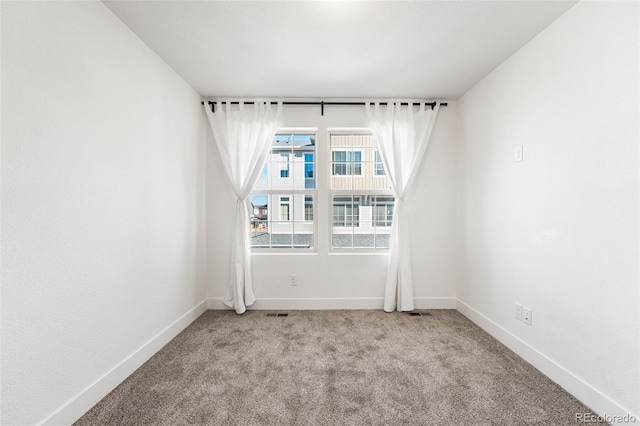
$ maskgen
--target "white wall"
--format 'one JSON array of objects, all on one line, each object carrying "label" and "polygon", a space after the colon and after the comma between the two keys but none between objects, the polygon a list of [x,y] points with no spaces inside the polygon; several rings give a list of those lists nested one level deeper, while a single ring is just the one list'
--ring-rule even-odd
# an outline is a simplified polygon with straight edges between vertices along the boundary
[{"label": "white wall", "polygon": [[[461,276],[456,287],[461,309],[531,359],[548,374],[601,414],[640,413],[639,250],[638,98],[639,93],[638,38],[638,3],[580,2],[458,100]],[[514,304],[517,300],[533,310],[533,323],[530,327],[514,319]],[[514,147],[524,146],[524,162],[514,162]]]},{"label": "white wall", "polygon": [[100,2],[2,2],[2,425],[34,424],[46,419],[67,425],[117,383],[185,323],[204,299],[205,257],[204,222],[204,123],[199,96],[127,28]]},{"label": "white wall", "polygon": [[[253,254],[254,289],[258,301],[252,306],[257,309],[352,308],[382,308],[386,268],[388,259],[387,254],[329,254],[330,236],[327,232],[331,212],[328,195],[322,188],[328,186],[328,164],[328,127],[366,127],[365,107],[341,106],[325,106],[325,115],[321,117],[319,106],[284,106],[281,127],[318,127],[316,181],[319,189],[317,211],[318,229],[317,254],[297,255]],[[454,208],[455,176],[454,165],[456,104],[451,101],[448,107],[441,107],[430,145],[415,183],[419,188],[409,201],[413,234],[415,294],[417,307],[455,307],[455,265],[454,254],[455,212]],[[231,229],[227,224],[233,219],[235,204],[215,148],[209,143],[207,149],[207,197],[209,277],[208,296],[212,301],[209,306],[219,308],[229,277],[229,249],[232,243]],[[289,286],[289,276],[292,272],[298,275],[298,286]]]}]

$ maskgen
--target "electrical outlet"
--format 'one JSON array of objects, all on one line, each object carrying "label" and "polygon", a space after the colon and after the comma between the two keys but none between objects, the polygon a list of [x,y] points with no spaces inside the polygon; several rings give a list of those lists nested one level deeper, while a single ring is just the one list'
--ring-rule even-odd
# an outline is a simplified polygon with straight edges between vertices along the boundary
[{"label": "electrical outlet", "polygon": [[516,302],[515,305],[515,318],[520,321],[522,321],[522,311],[523,307],[522,304]]},{"label": "electrical outlet", "polygon": [[297,286],[298,279],[297,274],[290,274],[290,285],[293,286]]},{"label": "electrical outlet", "polygon": [[523,146],[521,145],[517,146],[516,145],[514,152],[514,158],[516,162],[520,162],[523,161]]},{"label": "electrical outlet", "polygon": [[523,322],[526,324],[531,326],[532,324],[532,312],[530,308],[528,308],[524,307],[522,312],[523,314]]}]

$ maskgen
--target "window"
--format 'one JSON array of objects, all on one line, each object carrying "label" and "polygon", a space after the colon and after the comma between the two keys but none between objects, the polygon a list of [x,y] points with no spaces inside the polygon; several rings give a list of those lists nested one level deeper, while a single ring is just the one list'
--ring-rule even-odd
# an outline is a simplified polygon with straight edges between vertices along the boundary
[{"label": "window", "polygon": [[385,249],[389,247],[389,238],[393,216],[394,199],[372,136],[364,133],[345,133],[335,132],[330,135],[331,164],[330,189],[330,198],[332,205],[332,219],[331,246],[333,250],[359,249],[366,250]]},{"label": "window", "polygon": [[382,162],[380,155],[378,151],[375,151],[375,157],[374,172],[375,176],[384,176],[385,174],[384,168]]},{"label": "window", "polygon": [[393,216],[394,202],[394,197],[389,197],[379,196],[374,199],[372,207],[373,209],[373,227],[391,227],[392,223]]},{"label": "window", "polygon": [[290,204],[289,197],[281,197],[280,200],[280,220],[283,221],[289,221],[290,219]]},{"label": "window", "polygon": [[307,222],[313,221],[313,215],[314,217],[313,210],[313,196],[307,195],[305,197],[305,221],[309,221]]},{"label": "window", "polygon": [[288,178],[289,176],[289,153],[285,152],[281,152],[280,154],[281,158],[280,175],[281,178]]},{"label": "window", "polygon": [[[251,246],[253,251],[273,251],[302,252],[316,249],[318,213],[326,219],[319,222],[328,224],[319,232],[324,232],[331,251],[335,252],[384,250],[389,248],[395,201],[383,166],[372,136],[365,131],[329,131],[320,154],[322,183],[316,182],[318,155],[315,132],[307,131],[280,132],[274,138],[266,164],[251,195],[252,211],[250,227],[251,231]],[[323,205],[318,211],[316,204],[317,199],[323,200]],[[318,198],[318,185],[322,192]]]},{"label": "window", "polygon": [[316,189],[314,173],[315,167],[315,133],[280,133],[275,136],[265,165],[251,195],[252,213],[250,222],[251,238],[251,246],[253,250],[270,249],[302,250],[314,248],[315,238],[315,209]]},{"label": "window", "polygon": [[315,166],[314,157],[314,153],[304,153],[304,162],[305,162],[304,166],[305,188],[315,188],[314,172]]},{"label": "window", "polygon": [[333,227],[351,227],[359,225],[359,197],[355,198],[351,196],[347,197],[334,196],[333,201]]},{"label": "window", "polygon": [[332,175],[337,176],[341,176],[362,175],[362,151],[332,151]]}]

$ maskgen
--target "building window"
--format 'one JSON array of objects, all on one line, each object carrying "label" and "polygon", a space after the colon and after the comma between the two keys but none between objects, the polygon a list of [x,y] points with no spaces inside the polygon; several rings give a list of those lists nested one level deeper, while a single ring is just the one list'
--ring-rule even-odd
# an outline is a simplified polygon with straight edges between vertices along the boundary
[{"label": "building window", "polygon": [[393,214],[394,198],[372,136],[366,133],[349,133],[338,132],[330,134],[331,163],[330,168],[330,199],[332,203],[332,219],[331,246],[333,250],[357,249],[362,250],[388,249]]},{"label": "building window", "polygon": [[394,202],[394,197],[389,197],[379,196],[374,199],[372,204],[373,220],[373,227],[391,227],[392,223],[393,216]]},{"label": "building window", "polygon": [[332,151],[332,176],[341,176],[362,175],[362,151]]},{"label": "building window", "polygon": [[283,221],[289,221],[290,219],[290,197],[280,197],[280,220]]},{"label": "building window", "polygon": [[378,151],[375,151],[375,159],[374,170],[375,176],[383,176],[386,174],[385,173],[381,158]]},{"label": "building window", "polygon": [[315,245],[315,227],[314,218],[316,193],[314,172],[315,168],[315,133],[293,132],[275,134],[267,161],[251,194],[252,213],[250,224],[252,250],[272,250],[276,249],[289,250],[313,249]]},{"label": "building window", "polygon": [[283,152],[281,152],[280,155],[281,158],[280,175],[281,178],[288,178],[289,176],[289,153]]},{"label": "building window", "polygon": [[314,216],[313,201],[313,196],[309,195],[305,195],[305,221],[309,222],[313,220]]},{"label": "building window", "polygon": [[360,201],[359,197],[350,196],[346,197],[335,196],[333,199],[333,227],[350,227],[359,226],[359,209]]},{"label": "building window", "polygon": [[304,153],[304,168],[305,188],[307,189],[311,188],[315,188],[315,181],[314,172],[315,168],[314,155],[313,153]]}]

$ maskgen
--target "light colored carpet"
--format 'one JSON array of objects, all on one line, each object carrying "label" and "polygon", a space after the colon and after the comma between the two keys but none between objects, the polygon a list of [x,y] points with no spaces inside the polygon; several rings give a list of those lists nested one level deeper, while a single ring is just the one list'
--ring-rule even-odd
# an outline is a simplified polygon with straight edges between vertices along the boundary
[{"label": "light colored carpet", "polygon": [[527,425],[575,425],[575,414],[591,411],[557,385],[456,311],[452,310],[421,311],[423,316],[363,310],[359,311],[289,311],[289,317],[271,317],[264,311],[248,311],[242,316],[230,311],[207,311],[80,419],[76,425],[169,425],[192,424],[230,425]]}]

